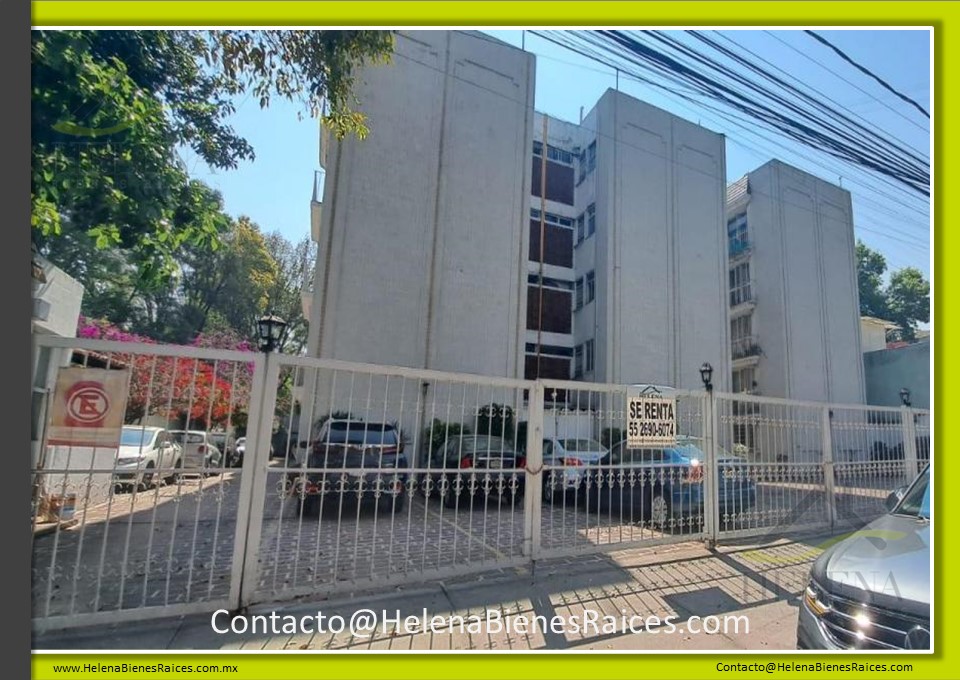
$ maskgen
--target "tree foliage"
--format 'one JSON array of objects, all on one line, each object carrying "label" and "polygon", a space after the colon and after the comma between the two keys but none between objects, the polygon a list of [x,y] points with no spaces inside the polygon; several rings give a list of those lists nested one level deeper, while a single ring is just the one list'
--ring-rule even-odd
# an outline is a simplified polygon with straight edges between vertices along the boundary
[{"label": "tree foliage", "polygon": [[894,322],[898,325],[900,336],[906,339],[912,339],[915,335],[919,323],[929,323],[929,304],[930,284],[918,269],[911,267],[902,268],[891,273],[887,285],[883,283],[887,268],[886,260],[883,255],[871,249],[858,240],[856,250],[860,307],[860,313]]},{"label": "tree foliage", "polygon": [[[126,407],[125,422],[136,422],[145,417],[156,416],[178,421],[185,427],[195,427],[206,429],[214,425],[235,426],[239,423],[245,424],[252,383],[253,363],[210,361],[199,359],[163,356],[147,353],[140,354],[120,353],[114,358],[132,371]],[[105,320],[92,320],[81,316],[78,329],[78,337],[155,344],[155,340],[124,331]],[[190,345],[252,352],[251,345],[237,335],[221,334],[195,337]]]},{"label": "tree foliage", "polygon": [[176,254],[182,246],[213,249],[228,226],[218,195],[189,177],[176,152],[181,145],[189,147],[213,168],[232,168],[254,157],[254,150],[229,124],[236,96],[246,93],[257,97],[263,108],[276,96],[300,102],[310,115],[320,115],[338,137],[367,134],[363,116],[354,109],[356,99],[352,92],[358,66],[387,59],[392,49],[392,34],[379,31],[41,31],[32,33],[32,147],[31,190],[33,235],[39,246],[62,235],[66,227],[86,234],[97,249],[118,248],[127,251],[143,287],[165,282],[177,275]]}]

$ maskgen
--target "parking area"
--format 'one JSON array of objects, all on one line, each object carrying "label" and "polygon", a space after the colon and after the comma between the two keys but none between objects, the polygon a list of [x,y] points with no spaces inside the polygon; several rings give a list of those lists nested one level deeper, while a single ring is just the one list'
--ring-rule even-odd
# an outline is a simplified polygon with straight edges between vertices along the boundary
[{"label": "parking area", "polygon": [[[385,497],[358,504],[352,495],[331,493],[315,514],[304,513],[301,499],[284,491],[280,467],[268,467],[257,562],[255,601],[268,602],[306,595],[355,590],[516,566],[524,563],[525,513],[522,495],[500,503],[492,494],[450,507],[435,494],[425,496],[416,484],[408,484],[405,507],[390,513]],[[232,579],[241,472],[229,471],[212,477],[187,476],[178,482],[135,493],[114,493],[107,502],[79,511],[74,525],[33,539],[33,609],[48,617],[217,600],[227,597]],[[670,526],[656,526],[651,520],[622,507],[593,510],[580,494],[541,504],[539,516],[539,554],[544,558],[583,555],[626,547],[685,542],[701,538],[704,520],[702,508],[680,517]],[[825,525],[827,504],[820,479],[780,468],[757,478],[756,503],[734,514],[721,514],[720,533],[754,532],[774,538],[795,527]],[[839,520],[857,527],[881,513],[885,496],[899,481],[897,474],[870,477],[871,484],[837,486],[835,490]]]}]

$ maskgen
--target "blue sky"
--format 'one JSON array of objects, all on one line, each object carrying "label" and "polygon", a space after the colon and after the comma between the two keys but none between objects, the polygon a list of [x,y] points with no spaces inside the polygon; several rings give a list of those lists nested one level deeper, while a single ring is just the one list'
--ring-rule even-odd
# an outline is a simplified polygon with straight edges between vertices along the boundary
[{"label": "blue sky", "polygon": [[[727,178],[731,182],[774,156],[830,181],[841,183],[853,196],[856,236],[885,255],[891,269],[913,265],[929,276],[930,237],[928,200],[863,171],[755,126],[732,122],[675,95],[667,95],[621,75],[618,87],[625,92],[727,136]],[[239,98],[232,124],[255,148],[256,160],[231,171],[213,172],[189,153],[184,156],[193,175],[223,192],[227,211],[233,215],[247,214],[266,231],[278,230],[292,240],[309,233],[309,204],[314,172],[318,167],[318,123],[308,118],[297,120],[298,105],[277,101],[262,111],[254,97]],[[766,69],[780,68],[818,93],[884,131],[886,135],[929,156],[929,123],[921,114],[840,59],[836,54],[800,31],[724,30],[720,39],[729,48],[737,44],[745,57],[767,60]],[[606,89],[618,85],[614,71],[526,32],[525,40],[519,30],[486,31],[509,44],[524,47],[537,55],[536,109],[570,121],[578,120],[581,107],[587,112]],[[930,110],[929,33],[915,30],[855,31],[817,31],[903,93]]]}]

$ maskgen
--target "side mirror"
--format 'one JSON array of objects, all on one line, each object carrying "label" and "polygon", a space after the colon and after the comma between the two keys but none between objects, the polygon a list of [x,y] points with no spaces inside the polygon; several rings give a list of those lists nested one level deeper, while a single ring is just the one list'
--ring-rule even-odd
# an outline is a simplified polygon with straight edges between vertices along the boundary
[{"label": "side mirror", "polygon": [[907,488],[906,486],[901,486],[891,492],[885,500],[885,506],[888,512],[893,510],[899,503],[905,495]]},{"label": "side mirror", "polygon": [[302,448],[306,448],[308,445],[308,441],[306,440],[300,440],[298,443],[298,447]]}]

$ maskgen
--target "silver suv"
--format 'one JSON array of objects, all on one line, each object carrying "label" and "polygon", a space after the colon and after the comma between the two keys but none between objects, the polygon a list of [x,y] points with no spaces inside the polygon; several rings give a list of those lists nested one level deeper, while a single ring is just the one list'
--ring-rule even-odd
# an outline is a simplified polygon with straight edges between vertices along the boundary
[{"label": "silver suv", "polygon": [[928,464],[908,488],[895,490],[888,498],[889,513],[829,549],[818,558],[811,570],[810,580],[800,604],[797,634],[797,649],[927,650],[931,648],[930,618],[931,586],[930,523],[932,510],[930,502],[930,472]]}]

